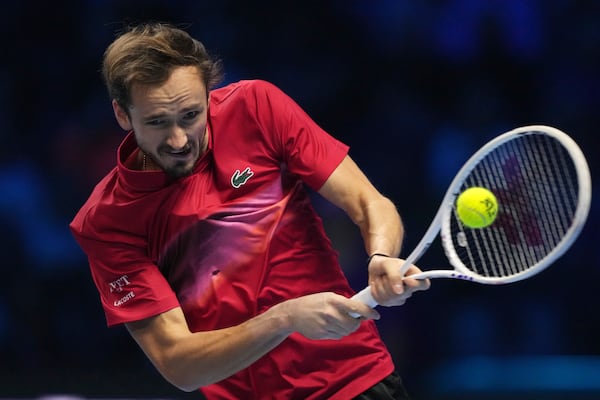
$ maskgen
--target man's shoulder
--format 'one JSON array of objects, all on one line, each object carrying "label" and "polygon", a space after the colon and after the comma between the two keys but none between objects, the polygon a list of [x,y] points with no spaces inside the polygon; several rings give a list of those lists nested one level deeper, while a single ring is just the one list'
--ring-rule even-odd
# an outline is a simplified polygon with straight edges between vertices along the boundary
[{"label": "man's shoulder", "polygon": [[131,182],[127,182],[117,168],[113,168],[95,187],[70,224],[71,230],[77,235],[99,238],[104,237],[111,237],[116,232],[126,235],[130,233],[137,235],[142,235],[148,222],[155,218],[160,207],[176,188],[176,186],[171,186],[172,190],[166,189],[158,192],[153,190],[145,191],[131,185]]},{"label": "man's shoulder", "polygon": [[76,214],[73,220],[70,224],[71,229],[76,233],[82,232],[87,223],[94,218],[93,216],[97,214],[98,208],[106,207],[107,203],[106,199],[110,197],[110,194],[116,183],[117,173],[116,167],[98,182],[85,202]]},{"label": "man's shoulder", "polygon": [[222,103],[229,100],[237,98],[244,98],[248,96],[254,96],[259,93],[271,92],[278,89],[274,84],[268,81],[260,79],[249,79],[247,80],[241,80],[227,84],[226,85],[212,90],[211,93],[211,103]]}]

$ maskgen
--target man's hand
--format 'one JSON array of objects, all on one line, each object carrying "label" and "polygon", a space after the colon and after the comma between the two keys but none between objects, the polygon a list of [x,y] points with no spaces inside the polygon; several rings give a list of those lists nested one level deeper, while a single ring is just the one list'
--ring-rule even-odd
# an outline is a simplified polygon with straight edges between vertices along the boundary
[{"label": "man's hand", "polygon": [[[310,339],[339,339],[352,333],[360,326],[361,320],[370,319],[379,319],[379,313],[359,301],[353,300],[334,293],[327,292],[313,294],[290,300],[280,304],[285,309],[292,331],[297,332]],[[358,314],[360,318],[351,317],[350,313]]]},{"label": "man's hand", "polygon": [[384,306],[392,306],[403,305],[408,298],[415,292],[429,289],[430,283],[429,279],[423,280],[410,279],[410,275],[422,272],[418,267],[411,265],[404,277],[400,273],[400,269],[404,262],[404,260],[397,258],[381,256],[376,255],[371,260],[369,264],[369,285],[373,296],[377,303]]}]

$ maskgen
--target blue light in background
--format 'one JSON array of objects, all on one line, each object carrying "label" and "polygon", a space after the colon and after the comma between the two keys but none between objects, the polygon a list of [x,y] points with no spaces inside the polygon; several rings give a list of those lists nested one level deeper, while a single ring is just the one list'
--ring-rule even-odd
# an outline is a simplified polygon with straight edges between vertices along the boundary
[{"label": "blue light in background", "polygon": [[567,391],[600,391],[600,357],[594,356],[546,356],[524,357],[484,357],[478,356],[447,361],[439,365],[429,376],[430,387],[434,389],[434,394],[445,395],[453,393],[521,393],[529,391],[544,392]]}]

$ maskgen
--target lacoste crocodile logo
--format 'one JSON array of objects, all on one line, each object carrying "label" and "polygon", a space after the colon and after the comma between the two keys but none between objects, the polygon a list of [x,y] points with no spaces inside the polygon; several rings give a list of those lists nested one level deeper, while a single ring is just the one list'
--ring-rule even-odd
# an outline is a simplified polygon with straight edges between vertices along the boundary
[{"label": "lacoste crocodile logo", "polygon": [[254,172],[249,168],[251,167],[247,167],[242,171],[244,172],[240,172],[240,170],[236,170],[232,176],[231,179],[231,185],[236,189],[245,184],[254,174]]}]

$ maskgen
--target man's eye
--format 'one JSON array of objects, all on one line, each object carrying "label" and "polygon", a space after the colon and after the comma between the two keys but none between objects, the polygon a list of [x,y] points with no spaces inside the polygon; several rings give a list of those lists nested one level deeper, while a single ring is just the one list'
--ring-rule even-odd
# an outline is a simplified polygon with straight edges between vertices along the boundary
[{"label": "man's eye", "polygon": [[189,111],[191,112],[187,112],[184,116],[184,119],[187,120],[192,120],[196,118],[199,114],[199,112],[197,111]]},{"label": "man's eye", "polygon": [[150,120],[146,122],[146,125],[153,126],[159,126],[164,124],[164,120],[156,119],[152,120]]}]

